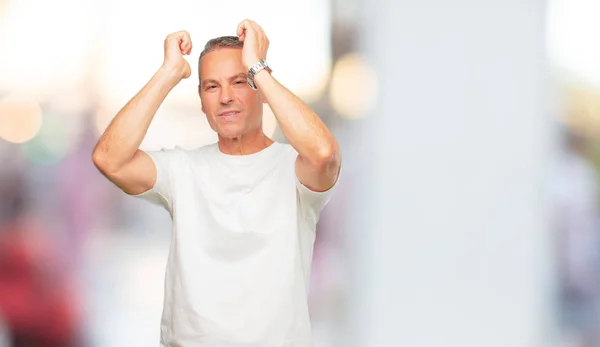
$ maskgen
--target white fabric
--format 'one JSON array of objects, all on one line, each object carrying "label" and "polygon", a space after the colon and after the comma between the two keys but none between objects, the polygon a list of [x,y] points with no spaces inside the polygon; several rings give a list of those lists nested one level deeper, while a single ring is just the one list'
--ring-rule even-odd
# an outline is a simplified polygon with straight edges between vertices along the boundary
[{"label": "white fabric", "polygon": [[179,148],[148,152],[157,167],[157,180],[154,188],[137,196],[162,205],[172,214],[173,226],[170,251],[166,271],[164,304],[161,325],[161,347],[310,347],[312,343],[307,298],[316,224],[322,209],[330,199],[334,187],[325,192],[313,192],[299,182],[295,173],[296,152],[290,145],[276,142],[256,154],[240,156],[226,155],[214,144],[191,150]]}]

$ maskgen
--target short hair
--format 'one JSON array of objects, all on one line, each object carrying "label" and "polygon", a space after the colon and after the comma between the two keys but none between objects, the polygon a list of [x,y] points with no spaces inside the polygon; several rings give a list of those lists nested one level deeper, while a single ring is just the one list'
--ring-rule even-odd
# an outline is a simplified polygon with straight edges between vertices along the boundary
[{"label": "short hair", "polygon": [[235,36],[223,36],[215,38],[210,40],[205,44],[204,48],[199,57],[198,62],[198,74],[200,79],[200,63],[203,56],[211,52],[221,48],[243,48],[243,41],[239,41],[239,37]]}]

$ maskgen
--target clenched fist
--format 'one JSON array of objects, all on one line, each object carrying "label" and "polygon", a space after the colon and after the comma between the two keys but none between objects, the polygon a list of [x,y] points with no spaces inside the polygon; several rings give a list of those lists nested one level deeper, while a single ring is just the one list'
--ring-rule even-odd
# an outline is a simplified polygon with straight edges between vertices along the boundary
[{"label": "clenched fist", "polygon": [[192,48],[192,44],[190,36],[187,31],[178,31],[167,36],[164,42],[164,59],[163,66],[173,72],[183,80],[191,76],[191,69],[189,63],[184,59],[183,55],[190,55]]},{"label": "clenched fist", "polygon": [[266,59],[267,51],[269,47],[269,40],[261,27],[254,21],[246,19],[239,24],[237,28],[237,34],[240,40],[244,43],[242,51],[242,62],[248,71],[254,64],[263,59]]}]

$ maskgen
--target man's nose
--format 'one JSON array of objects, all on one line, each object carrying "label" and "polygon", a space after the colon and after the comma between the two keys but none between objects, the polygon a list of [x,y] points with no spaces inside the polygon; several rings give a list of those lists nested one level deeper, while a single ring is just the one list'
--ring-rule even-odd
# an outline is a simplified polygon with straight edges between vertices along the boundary
[{"label": "man's nose", "polygon": [[227,104],[231,103],[234,100],[232,88],[228,86],[222,88],[221,99],[221,103],[223,104]]}]

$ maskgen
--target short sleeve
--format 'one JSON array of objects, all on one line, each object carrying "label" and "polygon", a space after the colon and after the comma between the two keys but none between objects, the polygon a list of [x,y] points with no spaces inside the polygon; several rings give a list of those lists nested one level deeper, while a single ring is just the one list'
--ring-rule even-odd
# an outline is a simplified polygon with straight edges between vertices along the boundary
[{"label": "short sleeve", "polygon": [[300,203],[300,207],[304,216],[312,223],[316,224],[319,219],[320,213],[329,202],[336,188],[339,184],[341,173],[341,167],[340,169],[336,181],[332,187],[325,191],[321,192],[313,191],[301,183],[296,174],[295,176],[296,188]]},{"label": "short sleeve", "polygon": [[164,149],[153,151],[144,151],[152,160],[155,165],[157,173],[156,181],[153,187],[147,191],[134,196],[148,201],[163,207],[172,213],[173,199],[176,168],[180,160],[180,150],[176,148],[174,149]]}]

